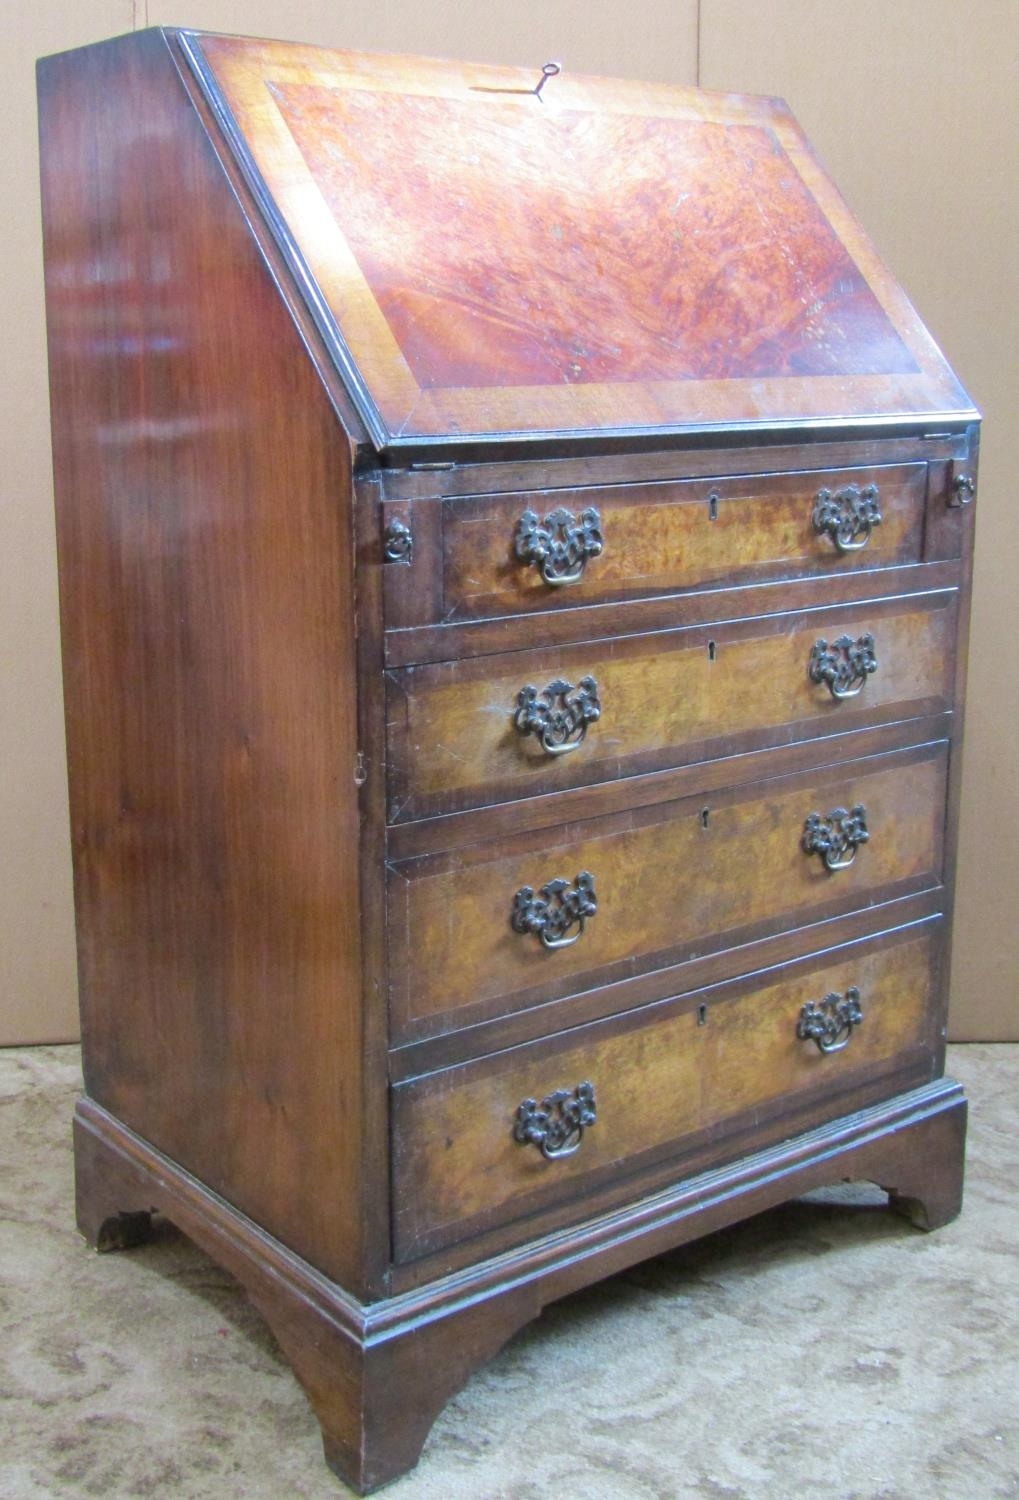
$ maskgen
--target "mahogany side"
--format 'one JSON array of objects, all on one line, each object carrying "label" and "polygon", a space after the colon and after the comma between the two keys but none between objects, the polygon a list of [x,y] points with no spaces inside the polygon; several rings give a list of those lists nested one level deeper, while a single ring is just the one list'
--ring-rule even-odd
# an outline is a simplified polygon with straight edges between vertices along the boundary
[{"label": "mahogany side", "polygon": [[360,1232],[366,1201],[363,1119],[366,1083],[361,992],[357,722],[350,444],[267,267],[161,33],[152,31],[42,61],[39,74],[49,335],[67,733],[86,1089],[90,1096],[321,1269],[357,1290],[368,1275]]}]

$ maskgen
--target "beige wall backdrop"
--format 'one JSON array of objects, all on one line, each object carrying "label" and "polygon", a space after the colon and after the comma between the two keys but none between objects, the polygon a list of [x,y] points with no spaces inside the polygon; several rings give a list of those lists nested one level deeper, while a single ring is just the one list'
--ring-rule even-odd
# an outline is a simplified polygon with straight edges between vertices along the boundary
[{"label": "beige wall backdrop", "polygon": [[363,0],[93,0],[2,0],[6,66],[0,187],[8,209],[4,240],[5,398],[0,414],[0,490],[5,527],[0,566],[0,1043],[74,1039],[78,1032],[61,699],[39,224],[33,66],[35,57],[149,24],[175,24],[324,43],[537,66],[554,56],[571,69],[784,95],[985,413],[956,953],[953,974],[953,1033],[959,1037],[1019,1037],[1019,859],[1019,762],[1013,748],[1019,721],[1012,643],[1019,631],[1016,532],[1007,524],[1006,436],[1019,425],[1014,206],[1017,185],[1019,4],[1011,0],[856,0],[634,0],[623,7],[592,0],[487,0],[482,4]]}]

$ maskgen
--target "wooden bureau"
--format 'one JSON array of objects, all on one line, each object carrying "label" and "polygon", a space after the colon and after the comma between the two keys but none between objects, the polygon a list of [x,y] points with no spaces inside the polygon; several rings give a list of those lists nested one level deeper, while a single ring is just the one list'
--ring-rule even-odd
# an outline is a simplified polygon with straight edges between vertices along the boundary
[{"label": "wooden bureau", "polygon": [[85,1074],[75,1125],[79,1226],[100,1249],[138,1243],[159,1211],[237,1276],[272,1327],[321,1420],[329,1463],[363,1492],[412,1466],[438,1410],[474,1369],[553,1298],[763,1208],[838,1179],[869,1178],[925,1228],[952,1218],[961,1203],[965,1100],[943,1067],[978,415],[779,101],[528,71],[365,55],[154,29],[40,63],[43,195],[64,665]]}]

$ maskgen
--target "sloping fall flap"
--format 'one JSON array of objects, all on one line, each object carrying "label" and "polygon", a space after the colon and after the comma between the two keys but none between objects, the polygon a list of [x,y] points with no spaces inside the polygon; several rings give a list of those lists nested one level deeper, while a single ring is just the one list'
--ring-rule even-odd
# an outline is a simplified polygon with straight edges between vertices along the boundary
[{"label": "sloping fall flap", "polygon": [[973,406],[780,101],[560,73],[535,92],[541,66],[534,72],[186,33],[182,43],[379,449],[514,436],[661,433],[762,426],[787,428],[973,418]]}]

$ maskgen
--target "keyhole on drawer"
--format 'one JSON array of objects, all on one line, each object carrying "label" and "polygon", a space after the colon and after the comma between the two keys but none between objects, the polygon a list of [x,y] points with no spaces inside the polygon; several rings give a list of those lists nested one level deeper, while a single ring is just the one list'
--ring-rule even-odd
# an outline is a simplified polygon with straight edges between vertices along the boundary
[{"label": "keyhole on drawer", "polygon": [[718,505],[720,497],[717,492],[711,491],[708,496],[709,520],[716,521],[718,517]]},{"label": "keyhole on drawer", "polygon": [[713,640],[709,640],[707,649],[709,662],[714,662],[716,659],[716,642]]},{"label": "keyhole on drawer", "polygon": [[708,1008],[706,1004],[702,1003],[698,1005],[697,1014],[697,1025],[702,1026],[706,1025]]},{"label": "keyhole on drawer", "polygon": [[703,829],[708,829],[709,823],[710,811],[708,807],[704,807],[701,812],[700,817],[701,825]]}]

